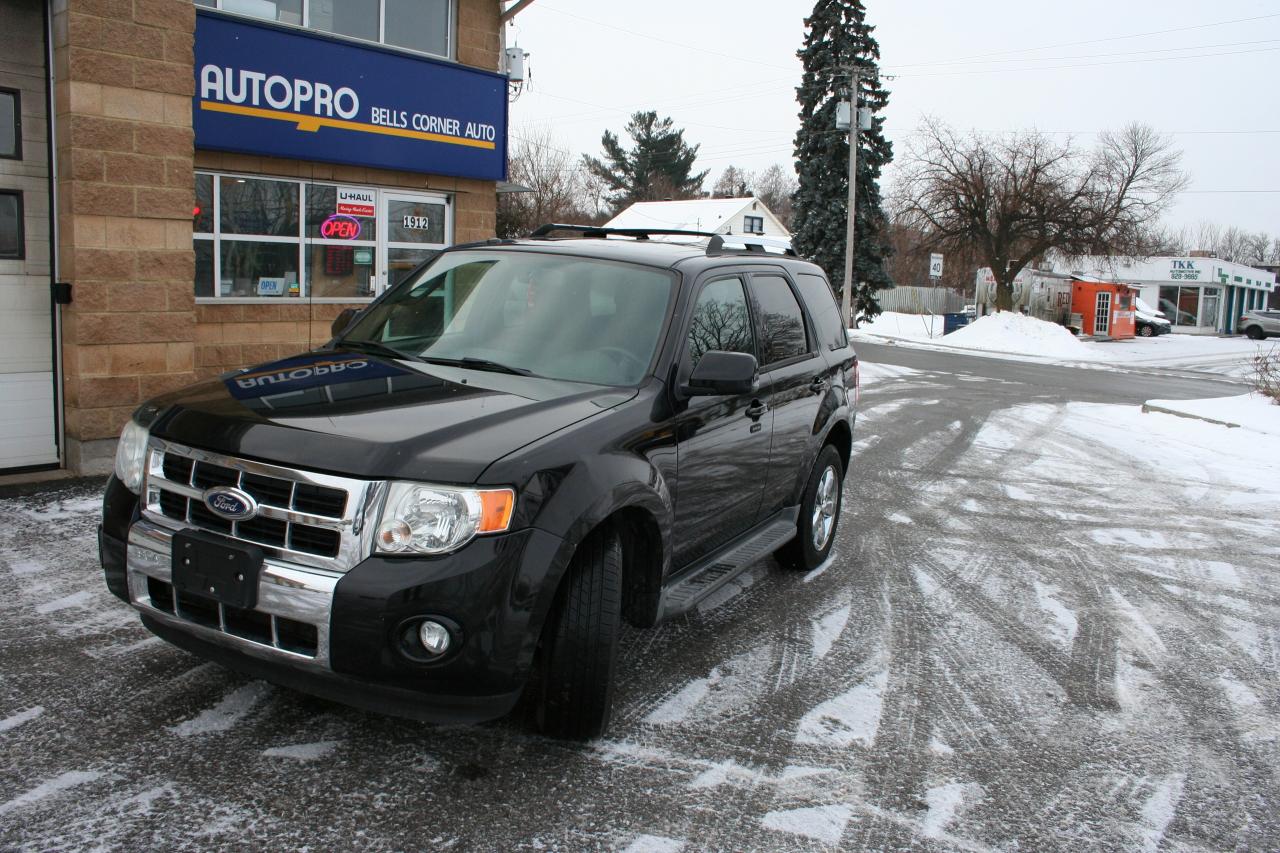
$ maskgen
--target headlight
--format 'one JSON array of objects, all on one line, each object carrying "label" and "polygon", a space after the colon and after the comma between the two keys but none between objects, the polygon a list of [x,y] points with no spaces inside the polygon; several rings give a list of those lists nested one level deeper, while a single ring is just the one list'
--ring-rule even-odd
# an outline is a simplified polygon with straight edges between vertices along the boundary
[{"label": "headlight", "polygon": [[508,529],[514,505],[514,491],[508,488],[492,489],[470,489],[439,486],[418,483],[392,482],[377,528],[375,550],[381,553],[398,554],[409,553],[442,554],[457,550],[478,534],[502,532]]},{"label": "headlight", "polygon": [[136,494],[140,493],[146,457],[148,437],[148,430],[131,419],[125,426],[118,441],[114,464],[114,473],[127,489]]}]

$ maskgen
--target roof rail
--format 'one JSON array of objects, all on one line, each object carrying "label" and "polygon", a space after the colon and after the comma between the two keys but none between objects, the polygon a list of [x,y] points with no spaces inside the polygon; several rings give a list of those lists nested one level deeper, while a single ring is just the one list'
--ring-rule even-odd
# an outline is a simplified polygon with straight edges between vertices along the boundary
[{"label": "roof rail", "polygon": [[[800,257],[789,240],[751,235],[714,235],[709,242],[706,252],[707,255],[730,253],[768,254],[768,248],[781,250],[778,254],[790,257]],[[726,247],[726,244],[740,244],[742,248],[732,247]]]},{"label": "roof rail", "polygon": [[540,226],[529,235],[534,239],[544,239],[556,232],[573,232],[584,238],[602,239],[611,236],[621,236],[630,237],[640,240],[647,240],[651,235],[670,236],[715,237],[714,233],[688,230],[649,228],[611,228],[600,226],[552,223]]}]

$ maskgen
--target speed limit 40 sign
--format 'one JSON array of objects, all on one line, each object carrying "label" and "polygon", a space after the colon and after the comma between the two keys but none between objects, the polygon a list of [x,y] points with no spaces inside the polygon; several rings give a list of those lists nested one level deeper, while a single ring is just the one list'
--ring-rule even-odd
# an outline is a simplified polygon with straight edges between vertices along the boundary
[{"label": "speed limit 40 sign", "polygon": [[939,253],[934,253],[930,255],[930,267],[929,276],[932,278],[940,278],[943,273],[944,256]]}]

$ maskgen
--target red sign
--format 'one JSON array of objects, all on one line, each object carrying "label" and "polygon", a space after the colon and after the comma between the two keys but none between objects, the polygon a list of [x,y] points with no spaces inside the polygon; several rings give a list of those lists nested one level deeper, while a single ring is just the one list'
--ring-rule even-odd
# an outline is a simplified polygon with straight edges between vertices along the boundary
[{"label": "red sign", "polygon": [[344,215],[370,217],[375,215],[375,190],[340,187],[337,190],[337,205],[336,213]]},{"label": "red sign", "polygon": [[340,214],[330,215],[321,225],[320,232],[322,237],[326,239],[355,240],[359,238],[362,229],[359,221],[352,216]]}]

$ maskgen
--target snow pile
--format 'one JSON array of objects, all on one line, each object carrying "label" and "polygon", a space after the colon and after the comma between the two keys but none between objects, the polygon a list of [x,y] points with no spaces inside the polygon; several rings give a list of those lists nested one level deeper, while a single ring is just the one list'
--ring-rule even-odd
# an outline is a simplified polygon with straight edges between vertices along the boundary
[{"label": "snow pile", "polygon": [[943,330],[943,317],[939,315],[923,315],[894,312],[884,312],[873,319],[860,322],[858,329],[849,331],[854,338],[870,335],[907,340],[925,340],[941,338]]},{"label": "snow pile", "polygon": [[1097,358],[1095,352],[1060,325],[1012,312],[1001,312],[983,317],[945,337],[943,342],[952,347],[958,348],[1019,354],[1076,360],[1093,360]]},{"label": "snow pile", "polygon": [[1155,411],[1186,416],[1244,428],[1273,435],[1280,435],[1280,406],[1261,394],[1251,393],[1238,396],[1189,400],[1152,400],[1147,402],[1146,408]]}]

